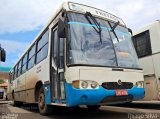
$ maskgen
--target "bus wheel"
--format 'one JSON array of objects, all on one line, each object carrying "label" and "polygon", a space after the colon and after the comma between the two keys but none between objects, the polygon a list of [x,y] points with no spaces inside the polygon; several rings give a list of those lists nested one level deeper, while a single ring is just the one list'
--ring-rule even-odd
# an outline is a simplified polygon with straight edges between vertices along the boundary
[{"label": "bus wheel", "polygon": [[23,105],[23,102],[15,101],[13,101],[13,106],[19,107]]},{"label": "bus wheel", "polygon": [[90,110],[97,110],[102,106],[100,105],[87,105],[87,108]]},{"label": "bus wheel", "polygon": [[43,87],[41,87],[39,92],[38,101],[38,105],[39,111],[41,115],[47,115],[51,113],[51,106],[50,106],[46,104],[45,103],[45,97],[43,89]]},{"label": "bus wheel", "polygon": [[23,105],[23,102],[17,101],[15,101],[14,94],[15,93],[12,94],[13,98],[13,106],[19,107]]}]

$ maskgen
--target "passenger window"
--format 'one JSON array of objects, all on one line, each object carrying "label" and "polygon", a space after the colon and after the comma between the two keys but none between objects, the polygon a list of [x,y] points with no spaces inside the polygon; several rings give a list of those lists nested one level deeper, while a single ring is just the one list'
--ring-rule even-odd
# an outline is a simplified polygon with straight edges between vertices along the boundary
[{"label": "passenger window", "polygon": [[30,50],[29,49],[28,58],[28,69],[32,68],[34,66],[35,56],[35,46],[34,44]]},{"label": "passenger window", "polygon": [[12,83],[13,77],[13,69],[9,74],[9,83]]},{"label": "passenger window", "polygon": [[57,67],[58,63],[57,59],[58,53],[58,39],[57,28],[54,32],[54,49],[53,47],[54,52],[53,56],[55,64],[56,64]]},{"label": "passenger window", "polygon": [[16,78],[17,72],[17,66],[15,66],[14,71],[14,80]]},{"label": "passenger window", "polygon": [[41,49],[40,50],[37,54],[37,63],[38,63],[47,57],[48,51],[48,43]]},{"label": "passenger window", "polygon": [[[53,47],[54,52],[53,57],[54,55],[54,61],[56,65],[60,68],[63,68],[64,66],[64,39],[58,37],[57,30],[57,28],[54,32],[54,49]],[[58,47],[59,49],[59,67],[58,64],[58,60],[57,62],[58,58]],[[59,44],[59,48],[58,46]]]},{"label": "passenger window", "polygon": [[37,50],[36,61],[36,65],[38,63],[47,57],[48,51],[48,41],[49,35],[48,37],[49,33],[47,30],[46,32],[42,37],[37,43]]},{"label": "passenger window", "polygon": [[59,53],[60,51],[59,55],[60,53],[60,63],[59,66],[60,64],[59,68],[64,68],[64,39],[60,38],[60,48]]},{"label": "passenger window", "polygon": [[26,68],[27,64],[26,66],[27,62],[27,55],[26,53],[22,60],[22,75],[26,70]]},{"label": "passenger window", "polygon": [[47,30],[46,32],[38,42],[37,51],[38,51],[48,42],[49,36],[49,32]]},{"label": "passenger window", "polygon": [[151,44],[150,39],[150,35],[148,30],[146,31],[141,33],[134,36],[133,37],[133,43],[136,50],[137,54],[139,58],[147,56],[152,54]]},{"label": "passenger window", "polygon": [[35,56],[35,45],[33,45],[29,52],[29,60],[34,54]]},{"label": "passenger window", "polygon": [[20,59],[20,62],[18,64],[18,70],[17,68],[18,72],[17,70],[17,76],[20,76],[21,72],[21,63],[22,63]]}]

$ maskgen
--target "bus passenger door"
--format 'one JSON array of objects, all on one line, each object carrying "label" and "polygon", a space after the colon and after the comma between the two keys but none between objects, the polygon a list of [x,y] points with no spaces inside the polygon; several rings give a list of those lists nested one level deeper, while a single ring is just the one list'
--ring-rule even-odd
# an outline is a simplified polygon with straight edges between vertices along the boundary
[{"label": "bus passenger door", "polygon": [[51,91],[52,101],[55,103],[65,103],[65,88],[64,71],[64,39],[60,38],[58,38],[57,29],[58,28],[56,28],[52,30],[52,41],[51,39],[52,43],[52,71],[51,76],[52,74],[51,79]]}]

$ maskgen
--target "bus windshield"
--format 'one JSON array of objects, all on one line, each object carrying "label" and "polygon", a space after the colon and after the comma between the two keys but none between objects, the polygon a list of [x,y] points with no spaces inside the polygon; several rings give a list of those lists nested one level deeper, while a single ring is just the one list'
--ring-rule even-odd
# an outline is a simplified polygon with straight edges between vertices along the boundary
[{"label": "bus windshield", "polygon": [[[67,43],[67,58],[68,64],[72,65],[73,64],[94,65],[109,66],[118,67],[139,68],[137,56],[135,52],[135,50],[131,41],[131,36],[127,29],[128,28],[123,27],[119,25],[114,29],[115,35],[111,30],[111,26],[114,26],[114,23],[110,23],[110,25],[109,26],[109,21],[97,18],[94,17],[94,18],[98,24],[97,26],[92,18],[87,16],[83,14],[73,13],[69,13],[67,14],[68,22],[68,33],[69,35]],[[96,27],[101,27],[101,33],[97,32],[96,28],[100,29]]]}]

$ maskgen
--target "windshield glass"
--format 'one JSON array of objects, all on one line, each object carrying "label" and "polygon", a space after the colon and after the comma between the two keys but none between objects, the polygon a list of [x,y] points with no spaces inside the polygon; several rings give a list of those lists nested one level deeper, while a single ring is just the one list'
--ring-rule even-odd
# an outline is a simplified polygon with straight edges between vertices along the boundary
[{"label": "windshield glass", "polygon": [[95,22],[89,22],[85,16],[86,15],[74,13],[68,13],[67,18],[68,16],[68,31],[69,37],[67,43],[67,54],[68,52],[67,57],[68,64],[84,64],[89,65],[87,64],[93,65],[112,66],[129,67],[134,68],[138,68],[137,57],[133,48],[133,46],[131,43],[131,37],[126,28],[119,26],[115,27],[115,31],[117,34],[119,41],[115,38],[114,34],[110,31],[111,29],[109,25],[108,26],[108,21],[103,20],[98,18],[95,18],[101,28],[101,34],[96,31],[94,27],[99,27],[93,23]]},{"label": "windshield glass", "polygon": [[[138,60],[135,50],[131,41],[131,36],[129,32],[128,33],[128,29],[119,25],[114,29],[116,30],[114,30],[118,38],[118,41],[117,39],[113,32],[111,32],[111,36],[114,46],[116,53],[118,64],[118,66],[123,67],[128,67],[137,68],[138,66]],[[112,26],[114,26],[114,23],[111,23]]]}]

